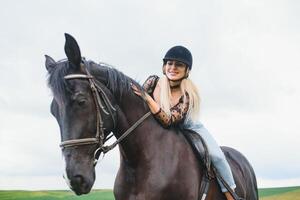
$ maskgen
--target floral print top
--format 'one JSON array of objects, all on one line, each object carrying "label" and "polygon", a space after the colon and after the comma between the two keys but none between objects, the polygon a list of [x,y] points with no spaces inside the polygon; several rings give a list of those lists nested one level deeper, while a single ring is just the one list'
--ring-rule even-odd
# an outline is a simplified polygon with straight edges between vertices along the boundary
[{"label": "floral print top", "polygon": [[[165,111],[161,109],[156,113],[154,115],[157,120],[161,123],[163,127],[167,128],[169,127],[177,124],[184,121],[185,118],[188,111],[189,105],[189,100],[187,92],[186,94],[186,101],[184,101],[184,95],[181,96],[177,104],[170,108],[171,114],[171,116],[167,115]],[[145,92],[146,92],[153,97],[153,93],[157,83],[159,79],[159,77],[155,75],[150,75],[146,80],[143,85],[143,88]]]}]

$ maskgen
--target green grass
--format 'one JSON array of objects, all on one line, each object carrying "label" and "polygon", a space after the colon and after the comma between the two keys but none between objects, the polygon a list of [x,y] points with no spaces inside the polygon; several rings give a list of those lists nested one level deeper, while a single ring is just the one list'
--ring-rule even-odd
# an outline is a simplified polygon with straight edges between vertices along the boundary
[{"label": "green grass", "polygon": [[[114,200],[113,194],[111,190],[93,190],[89,195],[76,196],[73,192],[69,191],[61,190],[36,191],[10,190],[0,190],[0,200]],[[259,189],[260,200],[300,200],[300,186],[296,187],[274,188],[265,188]]]},{"label": "green grass", "polygon": [[264,197],[276,195],[287,193],[295,190],[300,190],[300,189],[299,185],[298,187],[290,187],[274,188],[265,188],[259,189],[259,195],[260,197]]},{"label": "green grass", "polygon": [[58,191],[50,191],[52,190],[46,191],[31,191],[11,190],[9,191],[0,191],[0,200],[63,200],[94,200],[114,200],[113,195],[111,190],[94,190],[89,194],[88,195],[76,196],[73,192],[69,191],[62,191],[64,190]]},{"label": "green grass", "polygon": [[259,189],[259,192],[260,200],[300,200],[300,186],[296,186],[298,187],[292,187],[274,188],[267,188]]}]

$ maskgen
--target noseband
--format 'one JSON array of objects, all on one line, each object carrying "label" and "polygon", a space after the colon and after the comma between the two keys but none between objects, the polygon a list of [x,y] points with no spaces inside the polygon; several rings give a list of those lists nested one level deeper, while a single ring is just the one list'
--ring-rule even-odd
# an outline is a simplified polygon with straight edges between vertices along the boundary
[{"label": "noseband", "polygon": [[64,76],[64,80],[79,79],[84,79],[88,80],[94,101],[96,109],[96,136],[93,138],[85,138],[68,140],[60,142],[60,146],[63,150],[65,148],[86,145],[97,145],[97,148],[94,153],[94,165],[96,165],[99,157],[101,153],[105,154],[112,149],[119,143],[128,135],[140,124],[149,116],[152,115],[150,111],[143,116],[124,133],[112,144],[108,146],[104,146],[104,144],[111,136],[105,139],[105,135],[104,131],[105,129],[103,119],[102,121],[101,111],[106,115],[110,116],[113,122],[113,131],[116,127],[117,120],[116,117],[116,108],[114,107],[104,91],[99,85],[99,82],[91,75],[86,66],[90,63],[84,60],[84,64],[83,66],[87,74],[71,74]]}]

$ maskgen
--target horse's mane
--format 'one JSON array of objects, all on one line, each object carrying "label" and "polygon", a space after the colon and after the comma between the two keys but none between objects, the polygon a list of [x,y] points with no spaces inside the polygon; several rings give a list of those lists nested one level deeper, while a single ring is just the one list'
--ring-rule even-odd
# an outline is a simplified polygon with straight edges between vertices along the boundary
[{"label": "horse's mane", "polygon": [[[90,72],[96,77],[103,77],[103,71],[107,72],[106,73],[105,82],[107,88],[114,94],[116,98],[121,99],[123,95],[128,93],[131,89],[130,83],[133,83],[140,87],[138,83],[121,72],[111,65],[101,62],[98,64],[92,61],[84,61],[84,62]],[[67,83],[63,76],[69,75],[72,68],[72,64],[71,64],[65,59],[59,61],[54,65],[56,65],[49,74],[48,81],[48,85],[59,100],[63,101],[66,99],[69,89],[68,91]]]},{"label": "horse's mane", "polygon": [[[135,81],[124,74],[111,65],[101,62],[98,64],[94,63],[95,64],[98,66],[106,68],[107,72],[107,87],[114,95],[120,99],[122,98],[123,94],[127,94],[129,91],[133,91],[131,89],[130,83],[136,83]],[[100,71],[98,70],[97,70],[96,73]],[[93,62],[91,60],[90,62],[93,63]]]}]

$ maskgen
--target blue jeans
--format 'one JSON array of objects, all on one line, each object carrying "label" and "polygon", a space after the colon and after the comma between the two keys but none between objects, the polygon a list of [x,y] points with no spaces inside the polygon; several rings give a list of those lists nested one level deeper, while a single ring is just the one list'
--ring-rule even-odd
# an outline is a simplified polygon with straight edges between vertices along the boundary
[{"label": "blue jeans", "polygon": [[[205,128],[201,122],[194,122],[190,120],[186,120],[183,125],[183,128],[190,129],[196,132],[202,137],[206,144],[213,164],[216,168],[220,174],[230,187],[233,189],[236,187],[232,173],[231,169],[225,157],[225,156],[220,147],[212,136],[206,128]],[[228,191],[223,184],[222,184],[220,180],[217,181],[219,182],[222,192],[226,192]]]}]

